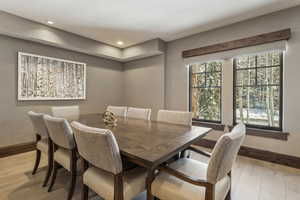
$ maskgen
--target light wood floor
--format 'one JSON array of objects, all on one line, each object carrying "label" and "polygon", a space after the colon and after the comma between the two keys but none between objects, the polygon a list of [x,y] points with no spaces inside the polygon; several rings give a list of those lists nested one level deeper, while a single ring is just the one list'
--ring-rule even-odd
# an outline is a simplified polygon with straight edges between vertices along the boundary
[{"label": "light wood floor", "polygon": [[[247,158],[243,157],[238,157],[237,161],[234,167],[233,176],[232,200],[300,200],[300,170]],[[60,171],[58,175],[57,181],[52,192],[48,193],[45,188],[41,187],[42,181],[44,177],[46,163],[44,159],[42,162],[42,166],[39,170],[36,175],[32,176],[31,172],[33,165],[35,156],[34,152],[25,153],[5,158],[0,158],[0,200],[60,200],[66,199],[69,177],[68,173],[62,169]],[[76,193],[73,199],[78,200],[80,199],[79,188],[77,188]],[[145,194],[142,194],[134,200],[145,200]],[[95,200],[100,198],[93,194],[91,194],[91,199]],[[194,155],[192,157],[196,159],[203,159]]]}]

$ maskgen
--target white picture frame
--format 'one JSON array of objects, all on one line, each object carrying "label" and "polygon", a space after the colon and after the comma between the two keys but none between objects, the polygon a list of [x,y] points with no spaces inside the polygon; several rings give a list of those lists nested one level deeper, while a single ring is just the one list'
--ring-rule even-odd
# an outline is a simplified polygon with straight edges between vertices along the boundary
[{"label": "white picture frame", "polygon": [[18,52],[18,101],[53,100],[86,100],[86,64],[84,63],[50,57],[27,53],[22,52]]}]

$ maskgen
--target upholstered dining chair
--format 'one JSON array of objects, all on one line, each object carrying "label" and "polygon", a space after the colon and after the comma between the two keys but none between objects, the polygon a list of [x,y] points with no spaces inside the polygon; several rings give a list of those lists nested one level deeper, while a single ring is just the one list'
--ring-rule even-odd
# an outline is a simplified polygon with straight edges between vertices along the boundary
[{"label": "upholstered dining chair", "polygon": [[55,182],[59,165],[63,167],[67,170],[71,172],[71,183],[67,199],[70,200],[72,197],[74,192],[76,180],[77,172],[77,165],[76,146],[74,138],[72,129],[69,123],[66,119],[53,117],[45,114],[44,118],[46,125],[48,129],[49,135],[53,143],[53,152],[54,152],[53,156],[54,160],[53,165],[53,172],[50,184],[48,190],[50,192]]},{"label": "upholstered dining chair", "polygon": [[175,124],[190,126],[192,125],[192,113],[190,112],[179,111],[167,110],[159,110],[158,113],[157,117],[157,121],[162,122],[170,123]]},{"label": "upholstered dining chair", "polygon": [[[162,122],[174,124],[188,126],[192,126],[192,113],[190,112],[181,111],[167,110],[159,110],[157,116],[157,120],[158,122]],[[173,160],[174,159],[178,159],[178,158],[181,154],[182,158],[184,156],[189,156],[190,152],[184,151],[178,155],[174,156]]]},{"label": "upholstered dining chair", "polygon": [[46,175],[43,183],[43,187],[46,186],[51,174],[53,166],[53,156],[52,143],[50,138],[49,137],[48,131],[45,123],[43,118],[44,114],[42,113],[37,113],[29,110],[28,115],[29,117],[35,130],[36,140],[36,159],[33,170],[32,174],[34,175],[39,167],[41,156],[42,153],[48,155],[48,165]]},{"label": "upholstered dining chair", "polygon": [[52,113],[52,114],[54,117],[63,118],[71,121],[75,120],[79,120],[80,113],[79,106],[77,105],[73,106],[63,106],[51,107]]},{"label": "upholstered dining chair", "polygon": [[74,121],[71,124],[74,130],[74,134],[79,154],[82,160],[83,166],[83,183],[82,200],[87,200],[89,188],[106,200],[130,200],[137,195],[145,190],[146,178],[146,170],[142,168],[134,168],[124,172],[119,148],[116,140],[113,134],[110,130],[89,127]]},{"label": "upholstered dining chair", "polygon": [[129,107],[127,111],[127,117],[132,118],[139,119],[150,120],[151,114],[151,109],[143,108],[141,108]]},{"label": "upholstered dining chair", "polygon": [[106,110],[111,112],[115,114],[114,115],[121,117],[126,117],[127,109],[127,107],[125,106],[113,106],[109,105]]},{"label": "upholstered dining chair", "polygon": [[155,178],[151,185],[150,197],[152,195],[161,200],[173,199],[180,200],[219,200],[230,199],[231,183],[231,171],[241,145],[245,136],[245,126],[242,124],[238,124],[231,132],[223,135],[217,142],[213,150],[212,154],[206,153],[196,149],[190,149],[209,157],[211,157],[208,164],[188,158],[182,158],[170,164],[159,167],[159,173],[157,173]]}]

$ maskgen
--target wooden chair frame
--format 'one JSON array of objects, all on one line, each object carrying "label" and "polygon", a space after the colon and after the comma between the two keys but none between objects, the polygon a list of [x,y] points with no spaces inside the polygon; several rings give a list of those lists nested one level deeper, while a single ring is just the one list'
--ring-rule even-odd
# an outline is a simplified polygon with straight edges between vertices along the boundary
[{"label": "wooden chair frame", "polygon": [[[149,187],[147,187],[147,193],[149,193],[149,197],[151,197],[147,199],[159,199],[151,194],[151,186],[152,183],[156,176],[158,176],[160,171],[167,173],[180,179],[191,184],[198,186],[204,187],[206,188],[205,195],[205,200],[215,200],[215,184],[212,184],[206,181],[207,180],[198,179],[194,179],[194,178],[175,170],[171,168],[166,165],[162,166],[159,166],[158,168],[159,172],[154,175],[154,177],[150,183],[147,183],[151,185]],[[190,147],[187,148],[187,150],[190,150],[205,156],[207,157],[211,157],[211,154],[207,152],[200,150],[190,146]],[[230,200],[231,198],[231,171],[230,173],[229,171],[228,176],[230,176],[230,188],[226,196],[225,200]]]},{"label": "wooden chair frame", "polygon": [[[76,183],[77,171],[77,150],[78,149],[74,148],[70,150],[69,149],[71,157],[70,162],[71,181],[71,182],[68,194],[67,200],[71,200],[74,193]],[[56,179],[58,170],[60,166],[60,164],[53,159],[53,173],[51,179],[50,186],[49,184],[48,192],[51,192]],[[59,147],[57,144],[53,143],[53,154]]]},{"label": "wooden chair frame", "polygon": [[[42,185],[44,188],[47,184],[51,175],[53,167],[53,145],[51,140],[49,136],[48,139],[48,165],[46,175]],[[41,157],[41,152],[40,150],[36,148],[36,158],[34,166],[32,173],[33,176],[36,172],[39,166]],[[36,133],[36,143],[37,143],[42,139],[40,135]]]},{"label": "wooden chair frame", "polygon": [[[33,176],[36,172],[39,166],[41,157],[41,152],[40,150],[36,148],[36,158],[34,166],[32,173]],[[41,140],[41,136],[40,135],[36,133],[36,144]]]}]

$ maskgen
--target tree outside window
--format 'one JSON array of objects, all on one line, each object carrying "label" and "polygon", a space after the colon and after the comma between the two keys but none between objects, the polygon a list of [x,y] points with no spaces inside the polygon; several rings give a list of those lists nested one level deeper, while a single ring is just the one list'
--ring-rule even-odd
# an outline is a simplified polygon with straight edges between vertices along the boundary
[{"label": "tree outside window", "polygon": [[195,64],[190,65],[190,110],[193,114],[193,119],[198,120],[212,122],[221,122],[221,93],[222,71],[222,67],[223,61],[212,61],[210,62]]},{"label": "tree outside window", "polygon": [[261,128],[280,130],[282,129],[282,62],[283,53],[278,51],[274,51],[270,52],[262,53],[256,55],[244,56],[238,57],[234,59],[234,122],[242,122],[248,125],[248,127]]}]

